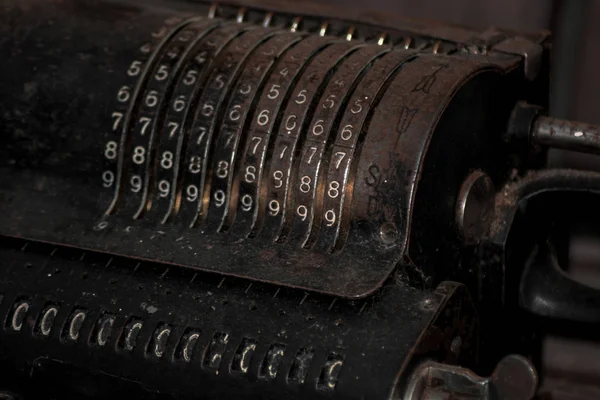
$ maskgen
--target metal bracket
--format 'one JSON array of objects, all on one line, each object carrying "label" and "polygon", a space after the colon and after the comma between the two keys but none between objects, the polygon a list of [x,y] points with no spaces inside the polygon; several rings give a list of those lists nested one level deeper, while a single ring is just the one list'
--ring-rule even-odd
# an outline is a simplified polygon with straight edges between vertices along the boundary
[{"label": "metal bracket", "polygon": [[493,46],[493,50],[500,52],[523,57],[524,67],[524,73],[526,78],[532,81],[536,78],[541,68],[544,49],[543,46],[526,38],[517,36],[508,38]]},{"label": "metal bracket", "polygon": [[445,400],[459,398],[468,398],[474,400],[529,400],[534,396],[538,380],[536,371],[527,359],[518,355],[509,355],[500,361],[493,373],[489,378],[480,377],[467,368],[432,362],[427,362],[418,367],[408,384],[403,400]]}]

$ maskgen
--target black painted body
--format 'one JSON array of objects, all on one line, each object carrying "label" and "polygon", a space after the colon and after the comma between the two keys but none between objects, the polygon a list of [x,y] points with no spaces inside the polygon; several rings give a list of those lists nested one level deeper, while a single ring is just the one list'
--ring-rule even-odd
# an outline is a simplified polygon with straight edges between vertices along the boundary
[{"label": "black painted body", "polygon": [[[103,398],[126,394],[143,398],[399,398],[408,375],[416,364],[428,358],[468,366],[477,364],[479,326],[467,287],[480,303],[501,305],[506,288],[502,269],[473,273],[473,249],[463,249],[454,216],[459,186],[473,170],[485,170],[499,186],[530,160],[510,156],[501,136],[516,100],[531,98],[532,85],[523,79],[521,58],[504,53],[472,54],[421,29],[412,40],[402,28],[390,31],[391,41],[379,43],[377,25],[358,25],[363,35],[347,38],[342,21],[333,21],[323,38],[318,35],[319,19],[307,17],[304,31],[290,32],[291,15],[274,16],[270,28],[261,27],[268,13],[259,8],[236,16],[234,7],[222,7],[213,19],[208,4],[83,1],[10,1],[5,6],[0,28],[0,245],[1,339],[0,363],[9,388],[33,398]],[[120,348],[133,319],[144,323],[132,352]],[[38,325],[51,305],[59,309],[49,336],[40,335]],[[87,314],[76,340],[64,336],[81,309]],[[182,345],[192,332],[199,334],[190,362],[182,359]],[[99,328],[108,316],[112,323],[106,344],[99,345]],[[247,344],[253,344],[248,365],[239,364]],[[450,343],[459,335],[464,347],[453,354]],[[159,335],[168,326],[168,340]]]}]

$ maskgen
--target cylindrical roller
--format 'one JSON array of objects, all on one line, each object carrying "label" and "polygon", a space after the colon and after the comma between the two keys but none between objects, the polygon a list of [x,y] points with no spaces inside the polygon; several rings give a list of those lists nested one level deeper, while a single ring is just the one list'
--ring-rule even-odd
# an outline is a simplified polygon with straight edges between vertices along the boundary
[{"label": "cylindrical roller", "polygon": [[0,234],[61,244],[294,286],[355,299],[375,292],[394,270],[415,269],[406,260],[420,260],[417,267],[424,282],[455,274],[432,256],[456,247],[455,200],[463,180],[475,169],[485,170],[494,180],[502,180],[512,166],[498,161],[501,128],[519,93],[515,88],[519,77],[490,62],[490,58],[458,54],[450,56],[362,40],[356,30],[337,37],[301,31],[302,25],[286,21],[266,27],[249,21],[254,14],[241,10],[232,19],[185,14],[142,6],[114,7],[101,2],[84,2],[88,12],[55,3],[44,5],[48,18],[13,7],[6,17],[15,24],[32,29],[13,32],[3,25],[0,52],[4,79],[0,80],[2,131],[7,144],[1,148],[0,205]]}]

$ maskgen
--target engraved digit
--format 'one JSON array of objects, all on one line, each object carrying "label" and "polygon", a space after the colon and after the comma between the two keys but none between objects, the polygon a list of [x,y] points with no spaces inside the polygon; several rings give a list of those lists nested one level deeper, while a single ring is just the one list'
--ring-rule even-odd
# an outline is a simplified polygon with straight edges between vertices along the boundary
[{"label": "engraved digit", "polygon": [[287,68],[283,68],[279,73],[281,75],[285,77],[285,75],[286,77],[288,73],[288,69]]},{"label": "engraved digit", "polygon": [[114,182],[114,173],[110,171],[104,171],[102,175],[103,185],[103,186],[107,188],[111,187]]},{"label": "engraved digit", "polygon": [[301,178],[300,191],[304,193],[308,193],[311,189],[311,178],[308,176],[304,176]]},{"label": "engraved digit", "polygon": [[303,205],[299,205],[297,209],[297,214],[301,217],[303,221],[307,219],[306,218],[308,213],[307,207]]},{"label": "engraved digit", "polygon": [[283,159],[286,151],[287,151],[288,146],[287,145],[285,146],[284,147],[280,155],[280,159]]},{"label": "engraved digit", "polygon": [[273,84],[270,89],[267,96],[269,99],[273,100],[277,99],[280,93],[278,89],[282,86],[275,84]]},{"label": "engraved digit", "polygon": [[127,102],[130,98],[130,89],[128,86],[124,86],[122,87],[121,87],[117,95],[117,100],[120,102]]},{"label": "engraved digit", "polygon": [[233,105],[231,112],[229,113],[229,117],[231,121],[236,121],[240,119],[241,117],[241,105],[235,105],[234,107]]},{"label": "engraved digit", "polygon": [[113,131],[117,131],[119,128],[120,123],[123,117],[123,113],[118,112],[114,112],[113,111],[112,116],[115,120],[113,123],[113,128],[112,126]]},{"label": "engraved digit", "polygon": [[138,175],[133,175],[130,180],[131,187],[131,191],[135,193],[139,192],[141,189],[142,184],[142,180],[140,176]]},{"label": "engraved digit", "polygon": [[201,158],[197,156],[192,156],[190,162],[189,166],[189,170],[192,174],[196,174],[200,172],[202,166],[201,162]]},{"label": "engraved digit", "polygon": [[251,154],[255,155],[258,147],[260,144],[262,140],[262,138],[260,137],[253,137],[251,141],[254,142],[256,139],[256,143],[253,148],[253,153]]},{"label": "engraved digit", "polygon": [[338,181],[332,181],[329,186],[328,191],[328,196],[333,199],[337,198],[339,195],[339,187],[340,185]]},{"label": "engraved digit", "polygon": [[278,170],[273,173],[273,177],[275,181],[275,188],[281,188],[283,184],[282,177],[283,179],[283,172],[279,170]]},{"label": "engraved digit", "polygon": [[223,161],[219,161],[218,165],[217,174],[218,177],[223,179],[227,177],[228,176],[228,172],[229,164],[227,161],[221,160]]},{"label": "engraved digit", "polygon": [[269,110],[265,109],[259,113],[257,120],[257,123],[262,126],[264,126],[268,124],[269,122]]},{"label": "engraved digit", "polygon": [[360,113],[363,109],[362,104],[363,100],[361,99],[357,99],[354,103],[351,109],[350,108],[351,113],[356,115],[356,114]]},{"label": "engraved digit", "polygon": [[[207,59],[207,52],[205,51],[203,51],[195,57],[195,61],[199,64],[203,64]],[[209,45],[211,44],[209,43],[208,43]]]},{"label": "engraved digit", "polygon": [[276,200],[271,200],[269,203],[269,214],[273,216],[275,216],[279,214],[280,209],[280,205],[278,201]]},{"label": "engraved digit", "polygon": [[351,139],[353,134],[352,129],[353,129],[353,125],[349,124],[343,127],[341,134],[341,138],[344,140],[349,140]]},{"label": "engraved digit", "polygon": [[312,133],[316,136],[317,136],[321,135],[324,131],[324,125],[323,127],[324,120],[320,119],[316,121],[314,127],[313,125]]},{"label": "engraved digit", "polygon": [[214,106],[209,103],[205,103],[203,106],[202,111],[202,115],[206,117],[211,117],[214,111]]},{"label": "engraved digit", "polygon": [[117,154],[117,143],[114,141],[110,141],[106,143],[105,151],[104,154],[107,159],[111,160],[116,158]]},{"label": "engraved digit", "polygon": [[197,144],[200,145],[202,140],[204,137],[207,131],[205,127],[201,127],[199,128],[200,134],[197,140]]},{"label": "engraved digit", "polygon": [[244,95],[246,95],[250,93],[252,89],[251,85],[247,84],[244,84],[242,88],[241,88],[239,92]]},{"label": "engraved digit", "polygon": [[220,90],[221,89],[225,86],[224,75],[220,74],[215,79],[215,85],[216,89]]},{"label": "engraved digit", "polygon": [[231,142],[234,138],[235,137],[234,132],[231,132],[227,131],[223,134],[227,135],[227,139],[225,143],[225,148],[227,148],[230,146]]},{"label": "engraved digit", "polygon": [[141,52],[146,54],[151,52],[152,51],[152,47],[151,47],[150,43],[146,43],[140,47],[140,50]]},{"label": "engraved digit", "polygon": [[334,225],[336,220],[336,215],[334,210],[332,208],[325,213],[325,219],[328,223],[326,225],[330,227]]},{"label": "engraved digit", "polygon": [[186,106],[185,97],[184,95],[181,95],[177,97],[173,104],[173,109],[177,112],[181,112],[185,107]]},{"label": "engraved digit", "polygon": [[336,158],[335,167],[336,169],[340,169],[339,168],[343,159],[345,158],[346,154],[345,152],[336,152],[334,156]]},{"label": "engraved digit", "polygon": [[285,128],[288,132],[289,133],[296,128],[297,124],[296,123],[297,116],[295,115],[290,115],[286,120]]},{"label": "engraved digit", "polygon": [[168,123],[168,127],[170,128],[169,138],[172,138],[176,133],[179,127],[179,124],[176,122],[172,122],[172,121]]},{"label": "engraved digit", "polygon": [[198,75],[198,71],[194,70],[189,70],[186,74],[185,78],[183,79],[183,83],[188,86],[192,85],[196,82]]},{"label": "engraved digit", "polygon": [[298,94],[295,101],[296,103],[296,104],[300,105],[306,102],[307,98],[306,94],[307,92],[307,90],[301,90]]},{"label": "engraved digit", "polygon": [[178,55],[180,50],[173,48],[167,52],[167,56],[172,59],[175,59]]},{"label": "engraved digit", "polygon": [[223,206],[226,197],[224,192],[222,191],[224,190],[217,190],[214,194],[214,198],[216,206],[219,207]]},{"label": "engraved digit", "polygon": [[133,61],[129,68],[128,67],[127,74],[132,77],[138,76],[141,71],[142,63],[141,61]]},{"label": "engraved digit", "polygon": [[137,164],[143,164],[145,160],[145,148],[142,146],[136,146],[134,150],[133,161]]},{"label": "engraved digit", "polygon": [[242,210],[245,211],[250,211],[252,208],[253,201],[251,196],[246,194],[246,195],[243,196],[241,200],[242,206]]},{"label": "engraved digit", "polygon": [[331,95],[327,97],[327,98],[323,104],[323,108],[328,109],[330,109],[334,107],[335,106],[335,102],[334,100],[336,97],[336,95],[332,94]]},{"label": "engraved digit", "polygon": [[159,38],[165,35],[167,31],[165,27],[161,27],[161,29],[159,31],[155,32],[152,33],[152,37],[157,38]]},{"label": "engraved digit", "polygon": [[165,180],[161,180],[159,183],[158,188],[160,193],[160,197],[167,198],[170,192],[170,184],[169,182]]},{"label": "engraved digit", "polygon": [[169,151],[164,151],[166,152],[163,152],[160,164],[163,169],[168,169],[172,168],[173,164],[173,153]]},{"label": "engraved digit", "polygon": [[256,181],[256,167],[252,166],[248,166],[246,169],[245,177],[245,181],[249,183],[252,183]]},{"label": "engraved digit", "polygon": [[313,146],[309,148],[310,153],[311,153],[308,159],[308,164],[311,164],[312,159],[314,156],[318,148]]},{"label": "engraved digit", "polygon": [[197,200],[199,192],[197,187],[193,185],[188,185],[188,187],[186,189],[186,200],[189,202],[193,202]]},{"label": "engraved digit", "polygon": [[143,136],[145,134],[148,127],[152,119],[148,117],[140,117],[139,121],[142,125],[141,132],[139,133]]},{"label": "engraved digit", "polygon": [[168,78],[168,67],[165,65],[161,65],[155,75],[155,79],[158,81],[162,81]]},{"label": "engraved digit", "polygon": [[151,91],[147,96],[145,100],[146,107],[147,106],[151,108],[154,107],[158,104],[158,93],[155,91]]}]

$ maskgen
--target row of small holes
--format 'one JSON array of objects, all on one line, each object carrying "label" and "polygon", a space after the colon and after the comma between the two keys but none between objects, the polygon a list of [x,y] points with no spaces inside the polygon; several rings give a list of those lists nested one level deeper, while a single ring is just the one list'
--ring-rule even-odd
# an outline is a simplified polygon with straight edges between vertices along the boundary
[{"label": "row of small holes", "polygon": [[[444,42],[440,40],[436,40],[422,46],[419,50],[422,50],[427,47],[431,46],[431,50],[433,54],[446,54],[456,49],[441,50],[444,46]],[[401,38],[396,45],[397,46],[409,49],[415,40],[414,37],[409,36]],[[357,38],[355,25],[350,25],[345,34],[340,36],[343,37],[348,41],[350,41]],[[292,22],[289,28],[291,32],[301,31],[302,17],[295,17]],[[381,45],[388,44],[390,36],[387,32],[381,32],[377,37],[376,44]],[[247,10],[246,8],[239,8],[235,18],[238,23],[244,22]],[[208,18],[214,18],[219,17],[217,12],[218,8],[218,4],[214,3],[210,8],[208,12]],[[319,34],[321,36],[326,36],[329,25],[329,21],[325,21],[320,25]],[[268,27],[275,15],[271,12],[265,15],[263,22],[263,26]]]},{"label": "row of small holes", "polygon": [[[221,363],[223,355],[230,341],[230,334],[223,332],[217,332],[213,336],[204,354],[202,365],[206,368],[217,370]],[[259,378],[267,380],[276,378],[281,363],[285,354],[286,348],[283,344],[272,344],[262,362],[258,374]],[[343,362],[343,357],[330,353],[317,382],[317,390],[334,390]],[[259,343],[255,339],[244,338],[233,357],[230,370],[244,374],[248,372],[251,358]],[[303,384],[315,351],[309,349],[299,349],[287,377],[288,382]],[[103,314],[94,325],[90,339],[93,345],[104,346],[110,341],[116,316],[109,314]],[[157,358],[162,358],[166,351],[172,327],[166,324],[160,324],[155,330],[146,352]],[[138,318],[131,318],[126,324],[116,345],[121,349],[130,352],[134,350],[138,336],[144,323]],[[200,337],[200,331],[188,329],[181,338],[174,354],[175,359],[191,363],[196,343]],[[81,328],[87,316],[87,310],[75,308],[64,327],[62,337],[75,343],[79,338]],[[30,306],[28,299],[21,299],[15,302],[7,319],[7,325],[14,331],[20,331]],[[59,309],[57,305],[49,304],[44,309],[36,325],[35,332],[42,336],[49,336]]]}]

